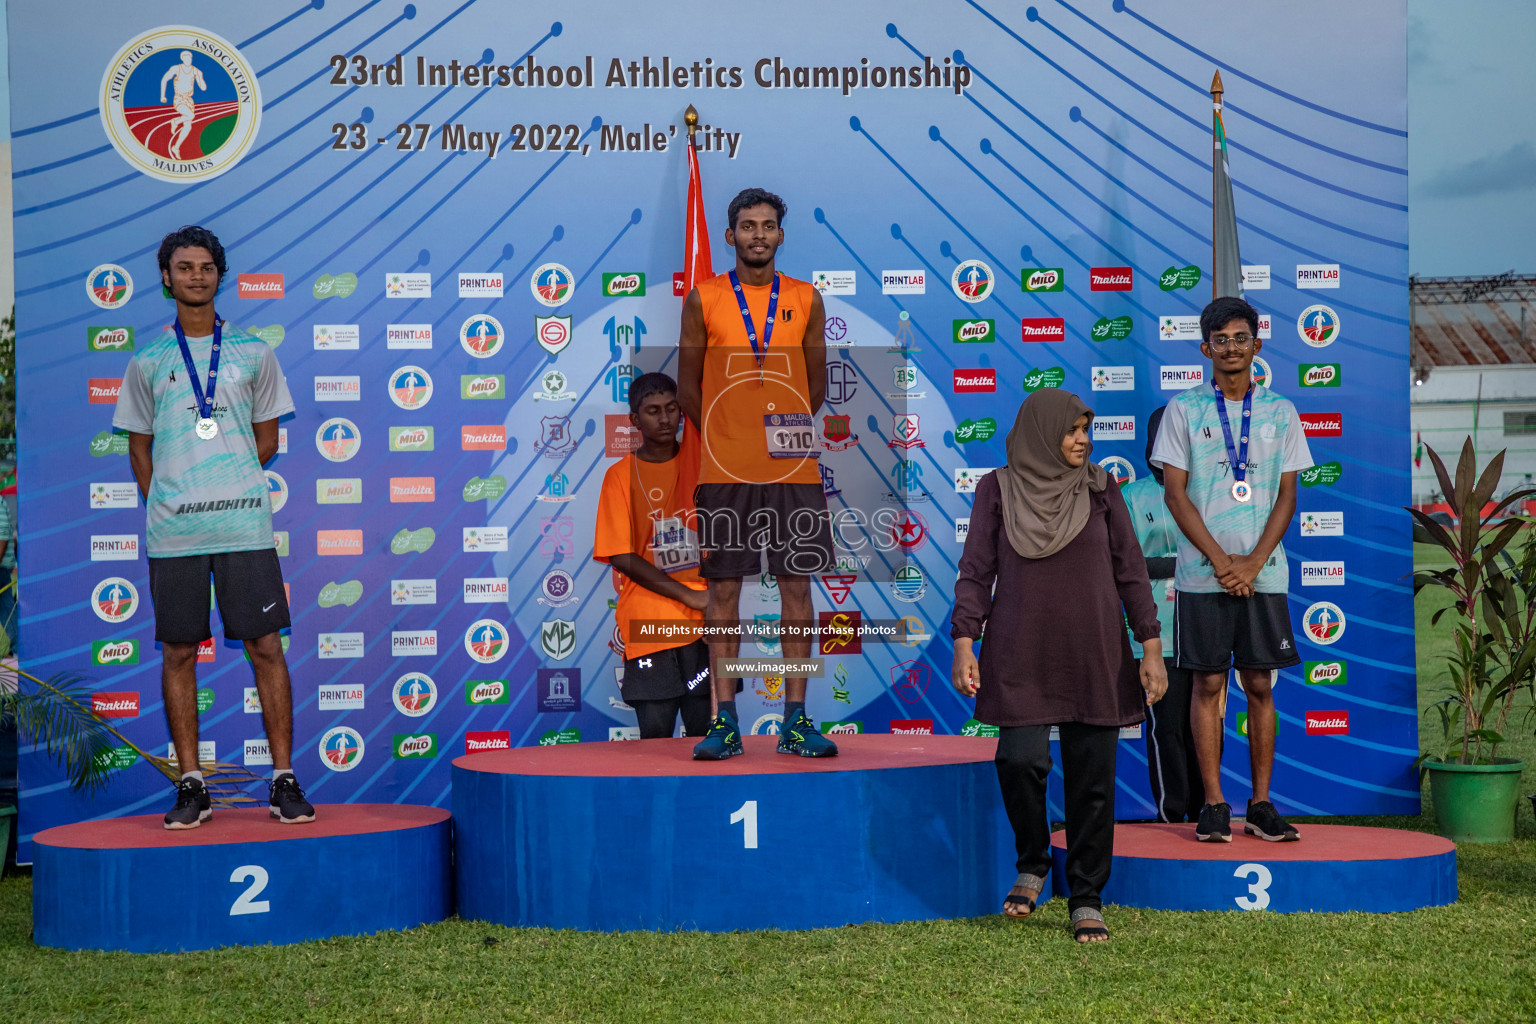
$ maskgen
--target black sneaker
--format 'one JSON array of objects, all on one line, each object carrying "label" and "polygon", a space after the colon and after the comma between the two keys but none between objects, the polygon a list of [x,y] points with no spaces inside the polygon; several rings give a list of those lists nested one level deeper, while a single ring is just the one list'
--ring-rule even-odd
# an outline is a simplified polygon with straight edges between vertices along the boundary
[{"label": "black sneaker", "polygon": [[314,807],[304,798],[303,791],[292,774],[284,774],[269,783],[270,797],[269,813],[271,817],[285,824],[314,822],[315,817]]},{"label": "black sneaker", "polygon": [[1230,805],[1224,802],[1215,805],[1206,804],[1200,810],[1195,833],[1196,839],[1203,842],[1231,842],[1230,815]]},{"label": "black sneaker", "polygon": [[1256,803],[1250,801],[1248,805],[1244,829],[1246,833],[1270,842],[1286,842],[1299,840],[1299,831],[1281,818],[1271,802],[1263,801]]},{"label": "black sneaker", "polygon": [[211,800],[202,781],[194,778],[180,780],[177,787],[177,801],[173,809],[164,815],[164,828],[171,830],[179,830],[196,828],[211,818]]}]

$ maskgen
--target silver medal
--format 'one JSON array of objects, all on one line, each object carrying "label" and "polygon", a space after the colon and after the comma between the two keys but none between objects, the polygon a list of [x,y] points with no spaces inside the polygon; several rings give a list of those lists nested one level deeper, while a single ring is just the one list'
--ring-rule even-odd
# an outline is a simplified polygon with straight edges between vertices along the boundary
[{"label": "silver medal", "polygon": [[1232,497],[1239,502],[1245,503],[1251,500],[1252,496],[1252,487],[1246,480],[1240,480],[1234,482],[1231,488]]},{"label": "silver medal", "polygon": [[211,440],[217,436],[219,429],[217,422],[211,418],[200,418],[197,422],[195,430],[198,437],[203,440]]}]

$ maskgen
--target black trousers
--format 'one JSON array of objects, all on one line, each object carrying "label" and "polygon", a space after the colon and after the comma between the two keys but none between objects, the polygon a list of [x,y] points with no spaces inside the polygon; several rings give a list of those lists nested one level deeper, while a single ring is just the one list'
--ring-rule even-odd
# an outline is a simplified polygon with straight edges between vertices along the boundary
[{"label": "black trousers", "polygon": [[[1102,907],[1100,894],[1110,875],[1113,845],[1115,769],[1119,728],[1068,722],[1060,724],[1060,747],[1065,788],[1067,852],[1065,874],[1070,894],[1069,909]],[[1049,744],[1050,725],[1001,727],[995,762],[1007,814],[1015,835],[1018,871],[1045,877],[1050,874],[1050,821],[1046,801],[1046,781],[1052,765]]]},{"label": "black trousers", "polygon": [[1148,720],[1144,728],[1150,785],[1158,821],[1176,823],[1196,820],[1205,800],[1204,789],[1190,724],[1193,678],[1192,670],[1176,668],[1171,658],[1165,660],[1169,687],[1161,701],[1147,708]]},{"label": "black trousers", "polygon": [[681,712],[685,736],[702,736],[708,731],[711,714],[711,696],[708,688],[701,686],[698,690],[675,698],[659,700],[636,700],[629,702],[636,712],[640,738],[672,738],[677,718]]}]

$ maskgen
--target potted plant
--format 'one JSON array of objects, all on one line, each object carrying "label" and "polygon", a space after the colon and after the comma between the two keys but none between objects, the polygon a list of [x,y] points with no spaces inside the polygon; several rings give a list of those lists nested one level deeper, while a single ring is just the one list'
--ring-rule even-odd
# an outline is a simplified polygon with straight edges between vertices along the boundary
[{"label": "potted plant", "polygon": [[[1536,489],[1513,490],[1496,504],[1489,503],[1502,473],[1504,451],[1497,454],[1479,476],[1471,438],[1466,439],[1453,480],[1435,450],[1427,449],[1454,521],[1450,529],[1419,510],[1408,509],[1422,529],[1452,563],[1449,567],[1415,572],[1415,592],[1427,586],[1443,588],[1453,595],[1453,603],[1433,614],[1433,625],[1447,612],[1455,612],[1454,652],[1448,660],[1450,692],[1431,705],[1442,723],[1443,751],[1436,757],[1426,752],[1418,759],[1429,776],[1438,828],[1443,835],[1460,842],[1502,842],[1512,838],[1523,762],[1496,756],[1507,729],[1530,714],[1536,663],[1536,541],[1530,531],[1532,519],[1504,513]],[[1526,535],[1515,559],[1505,550],[1524,530]]]}]

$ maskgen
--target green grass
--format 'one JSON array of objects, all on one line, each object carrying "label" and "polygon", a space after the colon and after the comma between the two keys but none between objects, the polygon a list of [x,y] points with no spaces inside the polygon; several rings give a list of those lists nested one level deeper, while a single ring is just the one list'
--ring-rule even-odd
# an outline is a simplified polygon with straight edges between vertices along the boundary
[{"label": "green grass", "polygon": [[[514,929],[456,920],[403,933],[276,947],[158,956],[47,951],[29,942],[31,879],[25,874],[0,881],[0,1019],[22,1022],[75,1021],[231,1022],[472,1021],[989,1021],[1528,1021],[1536,1018],[1536,827],[1524,802],[1514,843],[1458,850],[1459,903],[1397,915],[1225,913],[1192,914],[1108,908],[1113,940],[1103,947],[1079,948],[1067,938],[1065,901],[1054,900],[1026,923],[989,918],[905,925],[871,925],[810,932],[707,934],[598,934]],[[1422,704],[1442,674],[1444,641],[1427,623],[1435,597],[1425,594],[1417,607]],[[1431,817],[1329,819],[1432,831]],[[1500,752],[1536,763],[1536,743],[1527,735]],[[791,889],[795,865],[785,864],[781,875]],[[1525,792],[1536,789],[1528,768]]]}]

